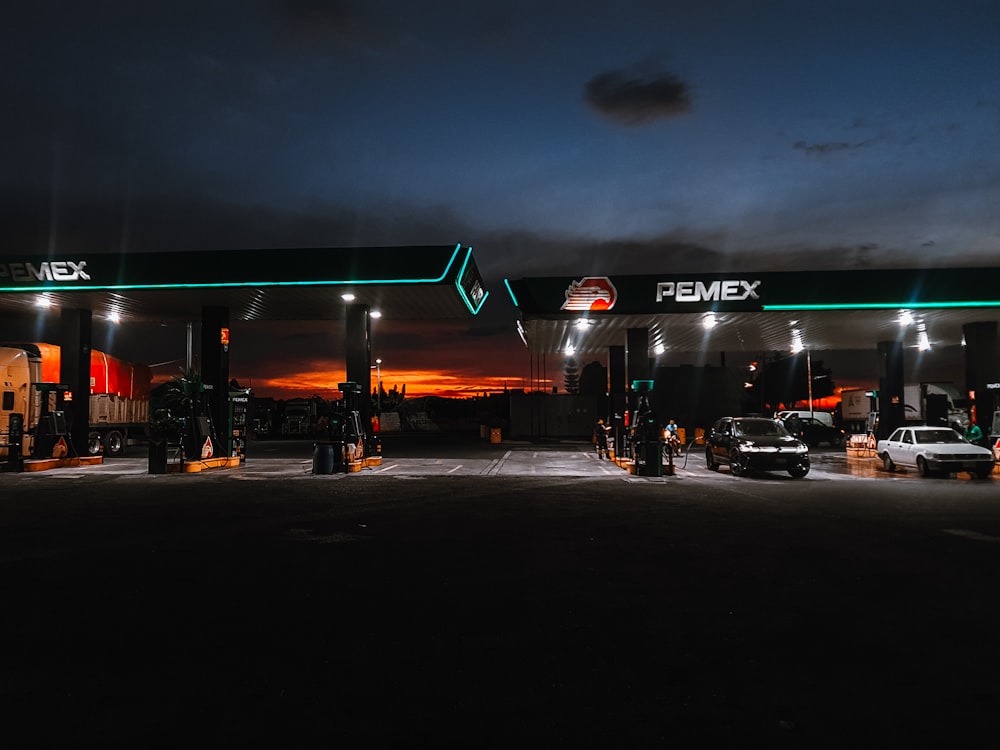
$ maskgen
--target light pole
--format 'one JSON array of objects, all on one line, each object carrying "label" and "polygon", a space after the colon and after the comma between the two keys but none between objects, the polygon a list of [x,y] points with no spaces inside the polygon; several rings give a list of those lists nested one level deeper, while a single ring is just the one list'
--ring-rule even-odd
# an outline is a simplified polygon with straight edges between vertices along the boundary
[{"label": "light pole", "polygon": [[381,378],[380,369],[382,361],[382,358],[377,358],[375,367],[377,372],[377,413],[381,416]]}]

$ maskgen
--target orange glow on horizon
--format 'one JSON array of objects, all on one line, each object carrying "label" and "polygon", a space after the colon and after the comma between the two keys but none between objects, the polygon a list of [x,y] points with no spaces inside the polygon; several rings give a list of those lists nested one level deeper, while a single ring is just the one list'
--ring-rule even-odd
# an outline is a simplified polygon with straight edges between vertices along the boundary
[{"label": "orange glow on horizon", "polygon": [[[407,398],[434,396],[446,398],[466,398],[526,387],[520,376],[473,376],[456,373],[423,370],[403,371],[392,370],[390,374],[383,370],[382,377],[382,389],[388,393],[394,388],[401,391],[405,385]],[[243,378],[236,372],[231,372],[230,377],[237,380],[242,387],[251,387],[255,396],[283,399],[317,396],[329,400],[340,399],[338,384],[346,381],[346,372],[342,370],[318,370],[267,378]],[[157,376],[154,380],[154,385],[167,381],[170,377]],[[376,388],[377,377],[373,370],[371,378],[372,391]]]},{"label": "orange glow on horizon", "polygon": [[[506,377],[480,377],[435,371],[394,371],[387,375],[383,370],[382,387],[385,392],[389,392],[394,388],[401,391],[405,385],[407,398],[430,396],[450,398],[463,398],[501,392],[506,388],[520,388],[520,378]],[[346,381],[346,371],[334,372],[312,372],[254,381],[252,385],[255,394],[282,398],[300,397],[304,395],[318,395],[328,399],[339,398],[338,383]],[[373,390],[377,387],[377,377],[373,371],[371,379],[371,386]]]}]

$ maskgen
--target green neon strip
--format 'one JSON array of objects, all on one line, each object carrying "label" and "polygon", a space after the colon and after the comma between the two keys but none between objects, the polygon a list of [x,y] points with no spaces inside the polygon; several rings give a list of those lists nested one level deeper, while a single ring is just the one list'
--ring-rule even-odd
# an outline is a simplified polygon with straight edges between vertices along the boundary
[{"label": "green neon strip", "polygon": [[472,256],[472,249],[470,245],[468,249],[465,259],[455,281],[455,285],[458,290],[460,296],[470,311],[474,316],[478,314],[490,293],[486,290],[477,308],[475,307],[461,284],[461,280]]},{"label": "green neon strip", "polygon": [[515,294],[514,293],[507,278],[505,278],[504,283],[509,294],[515,307],[519,307],[519,304]]},{"label": "green neon strip", "polygon": [[1000,307],[1000,301],[976,300],[977,301],[951,302],[910,302],[814,304],[761,305],[763,311],[856,310],[879,309],[924,309],[990,307]]},{"label": "green neon strip", "polygon": [[475,308],[462,289],[460,289],[461,296],[467,307],[473,315],[478,315],[478,314],[489,295],[489,292],[485,292],[478,306]]},{"label": "green neon strip", "polygon": [[122,290],[187,289],[210,288],[275,287],[353,285],[439,283],[445,280],[461,249],[462,244],[458,243],[444,271],[437,278],[352,280],[300,281],[276,282],[272,281],[156,284],[83,285],[49,286],[30,286],[0,287],[0,292],[62,292],[85,291]]}]

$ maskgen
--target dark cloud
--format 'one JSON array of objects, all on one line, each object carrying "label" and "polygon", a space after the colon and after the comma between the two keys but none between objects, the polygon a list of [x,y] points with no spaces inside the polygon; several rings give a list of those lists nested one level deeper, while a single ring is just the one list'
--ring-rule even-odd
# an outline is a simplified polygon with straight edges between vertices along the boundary
[{"label": "dark cloud", "polygon": [[802,151],[809,155],[821,156],[843,151],[853,150],[868,147],[874,141],[868,140],[856,143],[840,142],[812,143],[808,143],[804,141],[799,141],[793,144],[793,149]]},{"label": "dark cloud", "polygon": [[[403,203],[384,203],[366,210],[322,203],[292,211],[255,205],[228,204],[199,195],[105,197],[66,192],[53,195],[43,189],[0,192],[0,222],[5,228],[6,253],[43,253],[53,249],[95,252],[133,252],[256,248],[463,244],[471,245],[492,300],[483,312],[496,308],[496,299],[505,298],[504,278],[665,273],[695,273],[710,270],[799,270],[912,265],[911,248],[892,248],[873,242],[860,242],[853,246],[802,244],[734,247],[725,235],[679,229],[653,236],[601,240],[567,234],[477,229],[444,207],[423,208]],[[988,257],[965,249],[961,261],[971,265],[991,261]],[[957,263],[956,256],[934,257],[938,263]],[[482,323],[505,325],[484,314]]]},{"label": "dark cloud", "polygon": [[362,3],[349,0],[271,0],[276,6],[285,32],[296,45],[301,45],[309,51],[332,44],[351,50],[380,49],[399,41],[383,21],[367,14]]},{"label": "dark cloud", "polygon": [[628,274],[702,271],[726,263],[724,254],[684,237],[679,233],[640,238],[624,238],[612,241],[600,241],[581,237],[539,234],[528,232],[496,232],[480,237],[477,244],[484,251],[476,256],[482,273],[491,280],[502,281],[502,277]]},{"label": "dark cloud", "polygon": [[584,94],[586,102],[598,112],[614,120],[631,126],[643,124],[654,120],[673,117],[688,113],[691,109],[691,90],[687,83],[670,73],[640,74],[623,71],[609,71],[595,76],[586,84]]},{"label": "dark cloud", "polygon": [[444,209],[423,210],[386,201],[370,213],[324,203],[295,211],[250,204],[226,203],[198,193],[183,196],[126,194],[115,197],[80,193],[9,189],[0,193],[0,222],[5,228],[5,245],[11,252],[44,253],[50,246],[95,252],[137,252],[240,248],[327,247],[469,243],[474,242],[470,228]]},{"label": "dark cloud", "polygon": [[305,33],[319,35],[323,34],[348,37],[357,32],[362,24],[361,18],[353,4],[347,0],[274,0],[285,23]]}]

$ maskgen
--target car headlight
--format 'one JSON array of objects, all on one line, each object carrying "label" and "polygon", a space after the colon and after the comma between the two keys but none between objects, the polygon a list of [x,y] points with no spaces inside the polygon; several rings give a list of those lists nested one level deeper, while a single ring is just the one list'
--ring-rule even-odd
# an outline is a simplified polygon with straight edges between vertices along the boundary
[{"label": "car headlight", "polygon": [[740,443],[738,447],[741,452],[754,453],[760,452],[760,447],[755,444],[754,442],[745,441]]},{"label": "car headlight", "polygon": [[804,443],[799,442],[795,448],[795,453],[808,453],[808,446]]}]

